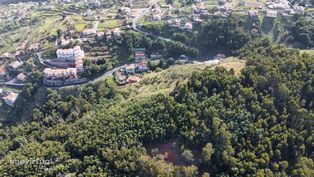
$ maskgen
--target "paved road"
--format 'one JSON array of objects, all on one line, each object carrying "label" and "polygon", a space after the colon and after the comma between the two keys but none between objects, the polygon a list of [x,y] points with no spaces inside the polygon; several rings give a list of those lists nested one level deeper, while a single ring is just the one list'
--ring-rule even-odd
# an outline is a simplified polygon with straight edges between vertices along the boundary
[{"label": "paved road", "polygon": [[6,82],[2,84],[5,84],[3,85],[14,86],[21,87],[25,85],[24,83],[14,83],[10,82]]},{"label": "paved road", "polygon": [[135,24],[144,16],[149,13],[152,9],[152,5],[148,6],[144,11],[143,9],[142,13],[138,14],[132,21],[134,25]]},{"label": "paved road", "polygon": [[[114,72],[115,72],[127,66],[127,64],[126,64],[119,66],[112,69],[106,72],[100,76],[96,78],[85,83],[84,84],[90,83],[92,82],[96,82],[101,80],[109,76],[112,76]],[[212,65],[219,64],[217,63],[221,61],[219,60],[209,60],[207,61],[202,62],[196,61],[192,61],[193,64],[199,64]],[[59,88],[61,88],[60,86]]]},{"label": "paved road", "polygon": [[[90,81],[83,83],[86,84],[99,81],[109,76],[112,76],[114,72],[115,72],[127,66],[127,64],[126,64],[119,66],[112,69],[106,72],[100,76],[92,80],[88,80]],[[223,60],[219,60],[215,59],[216,60],[209,60],[201,62],[197,61],[192,61],[191,60],[192,64],[212,65],[216,65],[221,61]],[[68,86],[63,86],[57,88],[62,88],[72,86],[74,85],[70,85]],[[79,84],[77,85],[81,85],[83,84]]]},{"label": "paved road", "polygon": [[123,65],[122,65],[114,68],[106,72],[102,75],[93,80],[92,80],[86,83],[88,83],[94,81],[98,81],[106,77],[113,75],[113,73],[125,67],[126,65],[127,64]]},{"label": "paved road", "polygon": [[36,54],[39,61],[42,65],[48,66],[48,65],[44,63],[42,56],[42,52],[37,52],[39,53],[34,53]]},{"label": "paved road", "polygon": [[141,12],[143,13],[138,14],[132,21],[132,29],[139,32],[144,34],[153,36],[160,39],[164,40],[168,42],[169,41],[171,41],[171,39],[166,38],[154,35],[154,34],[147,32],[144,31],[138,28],[138,22],[141,18],[150,13],[152,9],[152,5],[151,5],[143,11]]},{"label": "paved road", "polygon": [[171,39],[162,37],[160,36],[155,35],[152,33],[146,32],[136,27],[138,26],[133,24],[132,29],[133,27],[133,30],[137,31],[144,34],[153,36],[154,37],[158,38],[162,40],[164,40],[168,42],[172,40]]}]

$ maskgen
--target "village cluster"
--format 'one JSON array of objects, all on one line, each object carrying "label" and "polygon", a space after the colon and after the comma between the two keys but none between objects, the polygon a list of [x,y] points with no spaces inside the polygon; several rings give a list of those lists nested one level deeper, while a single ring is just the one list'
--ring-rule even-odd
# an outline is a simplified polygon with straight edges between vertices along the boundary
[{"label": "village cluster", "polygon": [[18,4],[11,4],[10,6],[12,10],[6,10],[0,9],[1,12],[2,10],[2,13],[0,13],[0,23],[3,19],[3,21],[23,20],[30,12],[31,6],[31,4],[22,4],[24,5]]},{"label": "village cluster", "polygon": [[[182,14],[186,13],[184,7],[178,7],[170,5],[163,5],[157,4],[153,5],[151,9],[147,15],[148,16],[147,20],[157,22],[162,20],[166,21],[169,26],[181,28],[187,31],[193,31],[194,25],[199,24],[205,19],[209,16],[220,17],[225,18],[229,16],[233,12],[241,13],[250,17],[257,20],[260,16],[264,16],[269,19],[274,19],[280,16],[284,18],[290,17],[295,14],[304,14],[314,18],[313,14],[305,12],[305,8],[310,6],[309,4],[305,7],[298,5],[292,5],[292,3],[287,0],[272,0],[261,2],[261,0],[251,1],[240,0],[236,6],[235,6],[231,0],[219,0],[219,6],[209,6],[204,2],[206,1],[198,0],[191,6],[192,12],[187,16]],[[124,6],[123,11],[126,16],[133,10]],[[255,29],[251,29],[253,34],[257,34],[259,32]],[[240,8],[241,6],[246,8]]]},{"label": "village cluster", "polygon": [[2,64],[0,67],[0,76],[1,80],[0,81],[2,85],[0,89],[0,93],[5,103],[11,106],[13,106],[14,103],[19,95],[19,93],[9,90],[4,89],[4,86],[23,87],[26,81],[28,73],[30,72],[26,63],[24,60],[25,55],[26,56],[31,55],[34,49],[34,45],[31,45],[27,48],[26,49],[27,42],[22,42],[16,49],[15,53],[13,54],[7,52],[2,54],[0,58]]},{"label": "village cluster", "polygon": [[137,63],[128,64],[124,67],[120,69],[114,73],[114,78],[115,80],[118,84],[122,85],[130,83],[135,83],[140,81],[141,77],[141,73],[148,72],[150,71],[150,69],[148,65],[148,61],[146,57],[146,49],[144,48],[135,48],[133,51],[134,58],[136,62]]},{"label": "village cluster", "polygon": [[[285,0],[280,0],[282,1],[267,1],[265,4],[268,9],[264,11],[266,15],[266,17],[272,18],[276,18],[279,14],[280,15],[284,17],[288,17],[290,15],[298,14],[302,14],[305,13],[305,7],[297,5],[292,5],[289,1]],[[257,11],[257,9],[251,10],[248,11],[248,15],[251,17],[259,17],[260,15],[260,11],[259,11],[261,8],[260,5]]]}]

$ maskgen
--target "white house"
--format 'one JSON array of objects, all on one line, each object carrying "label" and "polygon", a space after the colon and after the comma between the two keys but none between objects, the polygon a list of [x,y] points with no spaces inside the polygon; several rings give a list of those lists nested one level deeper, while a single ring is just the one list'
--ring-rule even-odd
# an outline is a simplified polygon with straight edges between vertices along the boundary
[{"label": "white house", "polygon": [[272,18],[276,18],[277,16],[277,11],[269,10],[267,10],[266,13],[266,17]]},{"label": "white house", "polygon": [[19,94],[14,92],[8,92],[8,94],[6,96],[2,97],[6,104],[10,105],[8,106],[13,106],[15,102],[18,97]]},{"label": "white house", "polygon": [[16,69],[22,66],[23,64],[24,63],[19,61],[15,61],[10,64],[9,65],[11,68]]},{"label": "white house", "polygon": [[193,24],[191,22],[187,22],[186,24],[185,22],[184,29],[185,29],[189,31],[192,31],[193,29]]}]

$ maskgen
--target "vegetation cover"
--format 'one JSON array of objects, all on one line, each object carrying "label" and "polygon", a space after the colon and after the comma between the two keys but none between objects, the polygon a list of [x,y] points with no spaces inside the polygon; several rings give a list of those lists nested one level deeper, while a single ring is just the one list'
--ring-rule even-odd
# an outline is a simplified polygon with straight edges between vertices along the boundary
[{"label": "vegetation cover", "polygon": [[291,25],[291,29],[290,30],[293,37],[294,41],[299,42],[305,46],[309,47],[310,48],[314,46],[314,24],[313,20],[311,20],[305,17],[300,17]]},{"label": "vegetation cover", "polygon": [[[60,94],[51,90],[44,105],[35,109],[34,120],[26,123],[1,129],[0,156],[0,176],[54,176],[67,174],[77,176],[314,176],[313,148],[314,92],[314,63],[313,56],[283,46],[271,44],[267,39],[256,42],[250,42],[238,51],[239,57],[248,61],[240,76],[235,75],[234,69],[228,70],[221,67],[195,72],[187,82],[178,83],[175,89],[168,95],[162,94],[138,99],[129,99],[109,81],[99,84],[90,84],[77,91],[77,97],[67,96],[66,92]],[[154,148],[170,141],[175,142],[172,146],[182,158],[178,161],[171,161],[167,155],[160,152]],[[52,159],[52,163],[45,164],[40,166],[31,164],[17,165],[12,164],[12,159],[21,160],[31,159]]]},{"label": "vegetation cover", "polygon": [[[266,39],[259,39],[262,31],[269,33],[279,33],[276,38],[269,34],[271,40],[307,49],[314,46],[313,21],[303,16],[295,15],[284,23],[287,27],[287,31],[279,31],[286,28],[278,24],[264,30],[258,18],[249,23],[241,16],[232,15],[227,18],[212,18],[193,26],[194,31],[174,27],[164,21],[144,23],[139,31],[122,28],[123,33],[118,36],[96,40],[95,44],[87,43],[82,45],[83,50],[89,53],[89,59],[84,62],[85,71],[82,75],[92,80],[86,84],[55,89],[48,89],[43,86],[42,68],[35,67],[37,60],[25,64],[29,73],[26,84],[3,127],[0,131],[0,176],[179,176],[206,176],[280,176],[309,177],[314,176],[313,138],[314,134],[314,59],[313,55],[272,43]],[[74,15],[64,15],[74,9],[83,11],[84,7],[76,7],[69,4],[57,10],[57,16],[49,10],[52,14],[51,18],[45,18],[38,12],[47,10],[41,9],[26,20],[12,21],[4,24],[0,31],[4,33],[16,30],[23,26],[35,25],[39,36],[50,35],[41,40],[46,42],[51,38],[50,43],[62,38],[62,28],[71,22],[76,23],[68,29],[83,29],[91,26],[90,20]],[[140,83],[117,87],[110,76],[102,81],[104,72],[123,64],[134,62],[133,52],[135,48],[146,48],[146,55],[162,54],[161,59],[147,63],[153,72],[142,76]],[[234,70],[228,63],[220,62],[220,67],[199,67],[195,64],[172,65],[180,63],[180,59],[202,60],[213,57],[218,53],[235,56],[243,60]],[[56,48],[46,44],[48,49],[42,53],[45,58],[55,57]],[[116,26],[117,20],[110,17],[110,21],[101,22],[100,29]],[[195,1],[177,1],[167,0],[166,3],[175,3],[190,4]],[[255,35],[249,34],[247,29],[251,24],[256,31]],[[108,7],[122,1],[106,1]],[[79,42],[70,42],[67,47],[74,47]],[[11,40],[15,45],[18,40]],[[9,32],[6,36],[13,36]]]}]

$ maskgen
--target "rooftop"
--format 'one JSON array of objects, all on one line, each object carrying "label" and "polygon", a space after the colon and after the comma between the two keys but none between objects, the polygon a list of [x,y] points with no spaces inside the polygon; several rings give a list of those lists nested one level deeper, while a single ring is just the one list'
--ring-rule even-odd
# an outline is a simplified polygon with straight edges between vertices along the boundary
[{"label": "rooftop", "polygon": [[23,62],[15,61],[10,64],[8,65],[15,69],[23,65]]},{"label": "rooftop", "polygon": [[135,67],[135,64],[128,64],[125,68],[125,69],[130,70],[135,69],[136,65]]},{"label": "rooftop", "polygon": [[145,52],[147,50],[144,48],[135,48],[131,51],[136,52]]},{"label": "rooftop", "polygon": [[6,74],[6,67],[5,66],[1,66],[0,69],[0,75],[2,75],[2,76]]},{"label": "rooftop", "polygon": [[13,105],[17,98],[19,94],[14,92],[8,92],[8,94],[6,96],[2,97],[7,104],[11,106],[13,106]]},{"label": "rooftop", "polygon": [[50,79],[58,79],[73,78],[77,78],[77,69],[75,68],[68,68],[64,69],[56,68],[47,68],[45,69],[44,70],[44,74],[45,78]]},{"label": "rooftop", "polygon": [[7,52],[5,53],[3,53],[0,57],[1,58],[9,58],[13,56],[9,53]]},{"label": "rooftop", "polygon": [[95,34],[96,32],[96,30],[92,28],[90,29],[85,29],[81,32],[83,33],[88,34]]},{"label": "rooftop", "polygon": [[259,15],[258,11],[256,10],[249,10],[248,12],[249,16],[254,17],[258,17]]},{"label": "rooftop", "polygon": [[68,57],[83,58],[85,54],[83,50],[79,47],[81,46],[76,46],[76,47],[68,49],[59,49],[56,51],[58,58]]},{"label": "rooftop", "polygon": [[21,81],[25,81],[26,77],[27,76],[23,73],[21,73],[16,76],[17,80]]},{"label": "rooftop", "polygon": [[277,17],[277,11],[267,10],[266,13],[266,17],[271,17],[273,18]]},{"label": "rooftop", "polygon": [[127,82],[131,83],[135,83],[140,81],[141,79],[139,77],[135,76],[130,76],[127,80]]},{"label": "rooftop", "polygon": [[144,61],[140,61],[137,65],[139,66],[143,66],[147,67],[148,63],[148,61],[146,60],[142,60]]}]

